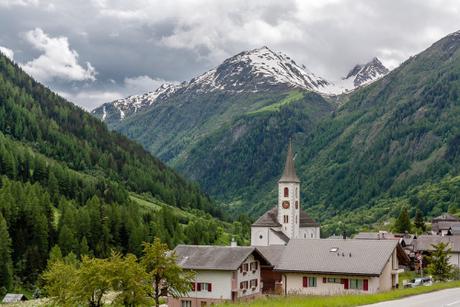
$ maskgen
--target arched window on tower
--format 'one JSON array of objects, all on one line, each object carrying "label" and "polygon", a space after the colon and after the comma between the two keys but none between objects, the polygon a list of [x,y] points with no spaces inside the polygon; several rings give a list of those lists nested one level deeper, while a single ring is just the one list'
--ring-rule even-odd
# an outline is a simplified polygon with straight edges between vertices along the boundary
[{"label": "arched window on tower", "polygon": [[284,197],[289,197],[289,191],[288,187],[285,187],[284,190]]}]

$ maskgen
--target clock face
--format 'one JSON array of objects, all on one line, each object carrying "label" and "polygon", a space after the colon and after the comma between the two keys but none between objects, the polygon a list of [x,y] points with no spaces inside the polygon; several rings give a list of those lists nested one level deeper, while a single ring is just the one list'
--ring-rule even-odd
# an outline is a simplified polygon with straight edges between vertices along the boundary
[{"label": "clock face", "polygon": [[283,201],[282,206],[284,209],[289,209],[290,205],[289,201]]}]

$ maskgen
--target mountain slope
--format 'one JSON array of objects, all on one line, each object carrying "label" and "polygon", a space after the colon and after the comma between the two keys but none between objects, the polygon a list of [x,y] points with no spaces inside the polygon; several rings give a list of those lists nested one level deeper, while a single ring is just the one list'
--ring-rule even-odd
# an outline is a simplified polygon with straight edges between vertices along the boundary
[{"label": "mountain slope", "polygon": [[277,53],[266,47],[242,52],[226,60],[220,65],[189,81],[177,85],[165,84],[154,91],[140,95],[135,95],[104,104],[91,112],[110,126],[116,126],[120,122],[138,113],[152,108],[154,104],[166,103],[170,100],[177,100],[177,96],[205,95],[219,93],[227,95],[232,95],[284,91],[299,89],[311,91],[327,95],[333,95],[351,91],[357,87],[368,84],[376,80],[388,72],[377,58],[363,65],[357,65],[346,77],[336,82],[329,81],[312,73],[303,65],[299,65],[290,57],[282,53]]},{"label": "mountain slope", "polygon": [[[439,206],[424,199],[419,199],[410,204],[399,201],[408,197],[415,187],[441,183],[451,176],[459,176],[460,166],[460,32],[447,36],[423,52],[409,59],[398,68],[379,80],[347,95],[346,102],[337,109],[320,96],[311,94],[276,96],[276,101],[254,110],[247,110],[243,115],[233,118],[195,142],[189,144],[188,154],[173,163],[180,171],[201,183],[206,190],[229,206],[235,212],[247,212],[255,217],[273,205],[273,201],[276,197],[276,181],[282,169],[282,154],[289,137],[293,137],[294,145],[298,154],[296,162],[302,186],[304,208],[322,223],[326,232],[338,231],[339,222],[358,221],[353,218],[369,212],[366,222],[375,222],[392,218],[403,204],[410,205],[412,214],[417,206],[427,215],[434,215],[459,203],[453,198]],[[319,113],[312,116],[307,113],[320,105],[324,106]]]},{"label": "mountain slope", "polygon": [[[171,247],[178,243],[195,242],[197,233],[200,229],[193,218],[180,219],[171,214],[169,208],[178,207],[209,221],[209,228],[234,227],[217,222],[208,213],[220,216],[221,212],[197,186],[187,181],[150,154],[139,145],[115,132],[110,132],[105,125],[88,113],[68,102],[31,78],[7,58],[0,54],[0,221],[5,221],[8,230],[7,239],[12,241],[5,252],[11,259],[6,265],[6,279],[0,279],[0,289],[12,290],[12,283],[7,280],[33,285],[45,267],[52,247],[59,248],[63,255],[107,257],[113,251],[140,254],[143,241],[151,241],[155,235],[168,243]],[[155,212],[144,210],[132,197],[134,192],[163,205],[165,209]],[[234,229],[221,230],[219,235],[201,237],[204,244],[211,244],[225,239],[225,235]]]}]

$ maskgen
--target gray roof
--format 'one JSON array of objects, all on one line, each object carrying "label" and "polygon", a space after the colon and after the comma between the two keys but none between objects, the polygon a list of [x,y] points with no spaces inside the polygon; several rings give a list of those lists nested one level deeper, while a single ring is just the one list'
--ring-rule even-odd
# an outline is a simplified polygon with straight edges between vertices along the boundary
[{"label": "gray roof", "polygon": [[353,239],[365,240],[369,240],[390,239],[394,239],[394,235],[390,233],[369,232],[360,232],[353,237]]},{"label": "gray roof", "polygon": [[[398,244],[398,240],[339,240],[317,239],[291,239],[286,247],[278,265],[274,267],[276,271],[291,271],[317,273],[376,276],[380,275],[385,265]],[[333,250],[337,247],[337,251]]]},{"label": "gray roof", "polygon": [[419,236],[414,241],[414,246],[416,251],[432,251],[433,249],[432,245],[436,245],[442,242],[448,244],[452,251],[453,252],[460,253],[460,236],[448,236],[428,235],[423,235]]},{"label": "gray roof", "polygon": [[290,140],[288,147],[284,171],[281,178],[280,178],[279,182],[295,182],[299,183],[300,181],[297,175],[296,174],[295,165],[292,150],[292,144]]},{"label": "gray roof", "polygon": [[432,219],[432,223],[435,223],[441,221],[451,221],[455,222],[455,221],[459,222],[460,220],[460,218],[457,217],[451,214],[447,213],[444,213]]},{"label": "gray roof", "polygon": [[281,227],[281,225],[277,220],[277,207],[273,207],[273,208],[269,210],[255,221],[252,225],[252,226],[259,227]]},{"label": "gray roof", "polygon": [[27,298],[22,294],[17,294],[9,293],[7,294],[6,294],[2,301],[2,303],[13,303],[27,300]]},{"label": "gray roof", "polygon": [[[282,225],[278,222],[277,217],[278,211],[277,206],[275,206],[260,217],[251,225],[254,227],[281,227]],[[301,208],[300,210],[299,227],[319,227],[319,224],[314,220],[304,211]]]},{"label": "gray roof", "polygon": [[443,230],[449,230],[451,227],[460,225],[460,221],[439,221],[432,224],[432,231],[437,232]]},{"label": "gray roof", "polygon": [[458,225],[451,226],[451,229],[450,230],[452,235],[460,235],[460,224],[456,224]]},{"label": "gray roof", "polygon": [[223,246],[188,245],[187,245],[178,245],[174,250],[177,257],[177,263],[185,269],[198,270],[217,270],[230,271],[237,270],[249,255],[255,253],[255,256],[262,260],[263,264],[269,264],[262,255],[262,254],[253,247],[241,246],[237,247]]},{"label": "gray roof", "polygon": [[274,266],[278,265],[282,255],[283,251],[285,250],[286,246],[282,245],[274,245],[270,246],[259,246],[255,248],[263,255],[265,259],[267,259],[272,266]]}]

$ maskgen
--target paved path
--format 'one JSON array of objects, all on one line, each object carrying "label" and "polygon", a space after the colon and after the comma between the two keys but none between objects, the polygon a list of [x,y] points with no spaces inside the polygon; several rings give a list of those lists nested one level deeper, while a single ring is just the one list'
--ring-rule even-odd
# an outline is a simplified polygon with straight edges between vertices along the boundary
[{"label": "paved path", "polygon": [[451,288],[453,289],[448,289],[409,297],[402,299],[390,301],[370,305],[362,306],[364,307],[368,306],[369,307],[460,307],[460,288]]}]

